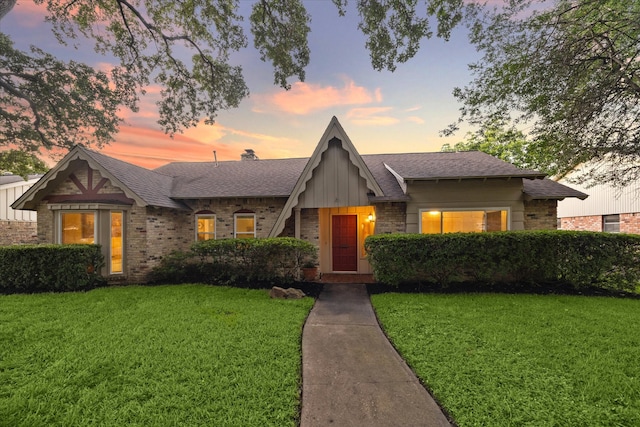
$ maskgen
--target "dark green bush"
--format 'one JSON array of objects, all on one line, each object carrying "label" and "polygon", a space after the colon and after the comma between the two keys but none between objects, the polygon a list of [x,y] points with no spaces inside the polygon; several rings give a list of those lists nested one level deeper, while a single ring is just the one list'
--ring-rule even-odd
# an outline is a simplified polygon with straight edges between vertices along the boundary
[{"label": "dark green bush", "polygon": [[263,239],[228,239],[200,241],[193,244],[189,252],[175,252],[162,260],[161,265],[152,271],[152,281],[162,283],[199,282],[221,284],[245,284],[249,283],[264,284],[279,284],[290,283],[300,278],[300,269],[305,261],[316,257],[317,248],[307,241],[293,238],[267,238]]},{"label": "dark green bush", "polygon": [[535,285],[554,283],[566,284],[577,289],[594,286],[620,290],[633,290],[640,281],[640,235],[563,231],[519,231],[515,232],[475,233],[456,233],[437,235],[403,234],[369,236],[364,244],[377,281],[397,286],[402,283],[431,283],[445,286],[455,282],[506,283]]},{"label": "dark green bush", "polygon": [[24,245],[0,247],[0,292],[7,293],[17,293],[52,292],[83,290],[95,287],[103,283],[103,279],[100,274],[100,269],[104,264],[104,259],[99,245],[77,245]]}]

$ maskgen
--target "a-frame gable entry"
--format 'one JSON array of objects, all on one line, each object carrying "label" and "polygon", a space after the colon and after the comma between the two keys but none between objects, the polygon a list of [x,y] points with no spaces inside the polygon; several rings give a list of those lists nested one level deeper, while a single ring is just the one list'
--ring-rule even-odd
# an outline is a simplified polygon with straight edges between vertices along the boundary
[{"label": "a-frame gable entry", "polygon": [[383,192],[337,119],[333,117],[301,174],[270,234],[271,238],[279,235],[285,227],[285,221],[291,216],[293,208],[328,208],[352,206],[365,206],[369,204],[368,194],[372,193],[376,196],[384,196]]}]

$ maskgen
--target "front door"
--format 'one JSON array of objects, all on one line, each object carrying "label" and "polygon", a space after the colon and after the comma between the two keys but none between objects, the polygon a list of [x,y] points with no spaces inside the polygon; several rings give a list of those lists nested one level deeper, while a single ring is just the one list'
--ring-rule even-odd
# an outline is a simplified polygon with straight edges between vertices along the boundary
[{"label": "front door", "polygon": [[357,215],[334,215],[332,218],[332,253],[333,271],[357,271],[358,263],[357,230]]}]

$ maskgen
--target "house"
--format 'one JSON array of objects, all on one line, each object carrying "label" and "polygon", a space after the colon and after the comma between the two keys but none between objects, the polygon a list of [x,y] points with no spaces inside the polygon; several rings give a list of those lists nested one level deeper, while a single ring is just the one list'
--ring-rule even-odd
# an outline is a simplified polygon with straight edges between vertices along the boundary
[{"label": "house", "polygon": [[11,206],[20,196],[40,179],[43,175],[28,175],[26,182],[21,176],[10,174],[0,175],[0,246],[15,244],[37,243],[37,214],[33,212],[21,210],[14,210]]},{"label": "house", "polygon": [[556,228],[556,201],[569,197],[585,198],[585,194],[545,178],[541,172],[521,169],[481,152],[417,153],[360,155],[339,122],[333,117],[310,158],[259,160],[253,151],[249,151],[238,161],[187,163],[175,162],[151,171],[78,146],[71,150],[51,171],[14,203],[13,208],[35,210],[38,214],[38,237],[41,242],[93,242],[102,244],[107,262],[104,273],[111,281],[118,278],[127,282],[144,282],[150,270],[171,250],[186,250],[195,240],[208,239],[290,236],[308,240],[319,248],[319,270],[324,273],[371,273],[371,268],[364,254],[364,238],[373,233],[438,233],[454,231],[488,231]]},{"label": "house", "polygon": [[640,234],[640,181],[636,181],[627,186],[622,188],[608,184],[599,184],[589,188],[572,184],[580,190],[589,192],[589,198],[583,201],[571,199],[563,200],[558,206],[559,228],[569,230],[599,231],[629,233]]}]

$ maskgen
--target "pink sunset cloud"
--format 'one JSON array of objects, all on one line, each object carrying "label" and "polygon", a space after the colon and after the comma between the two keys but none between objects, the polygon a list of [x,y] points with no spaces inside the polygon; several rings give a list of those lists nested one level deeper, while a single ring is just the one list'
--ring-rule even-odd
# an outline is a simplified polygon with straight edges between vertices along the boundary
[{"label": "pink sunset cloud", "polygon": [[397,124],[400,120],[388,114],[392,109],[391,107],[372,107],[370,108],[355,108],[350,110],[347,115],[347,119],[354,124],[364,126],[387,126]]},{"label": "pink sunset cloud", "polygon": [[298,82],[294,83],[289,91],[284,92],[280,91],[269,94],[261,94],[253,97],[255,103],[253,111],[263,113],[273,110],[298,115],[304,115],[341,106],[369,104],[381,100],[381,94],[378,88],[373,92],[362,86],[358,86],[352,79],[344,78],[344,85],[340,87]]},{"label": "pink sunset cloud", "polygon": [[293,139],[243,131],[226,127],[217,123],[213,125],[201,124],[196,127],[185,130],[184,134],[178,134],[170,137],[158,129],[152,129],[141,127],[123,126],[116,137],[116,141],[104,147],[101,152],[108,155],[143,167],[152,169],[170,162],[205,162],[214,160],[214,150],[219,161],[232,160],[239,160],[244,148],[255,147],[260,158],[273,158],[290,157],[299,141]]},{"label": "pink sunset cloud", "polygon": [[213,150],[215,150],[219,160],[239,157],[238,149],[217,141],[223,135],[209,125],[208,129],[213,130],[207,139],[197,139],[190,136],[179,134],[170,137],[160,130],[138,127],[122,126],[115,140],[100,151],[110,156],[147,168],[155,168],[170,162],[176,161],[193,162],[214,160]]}]

